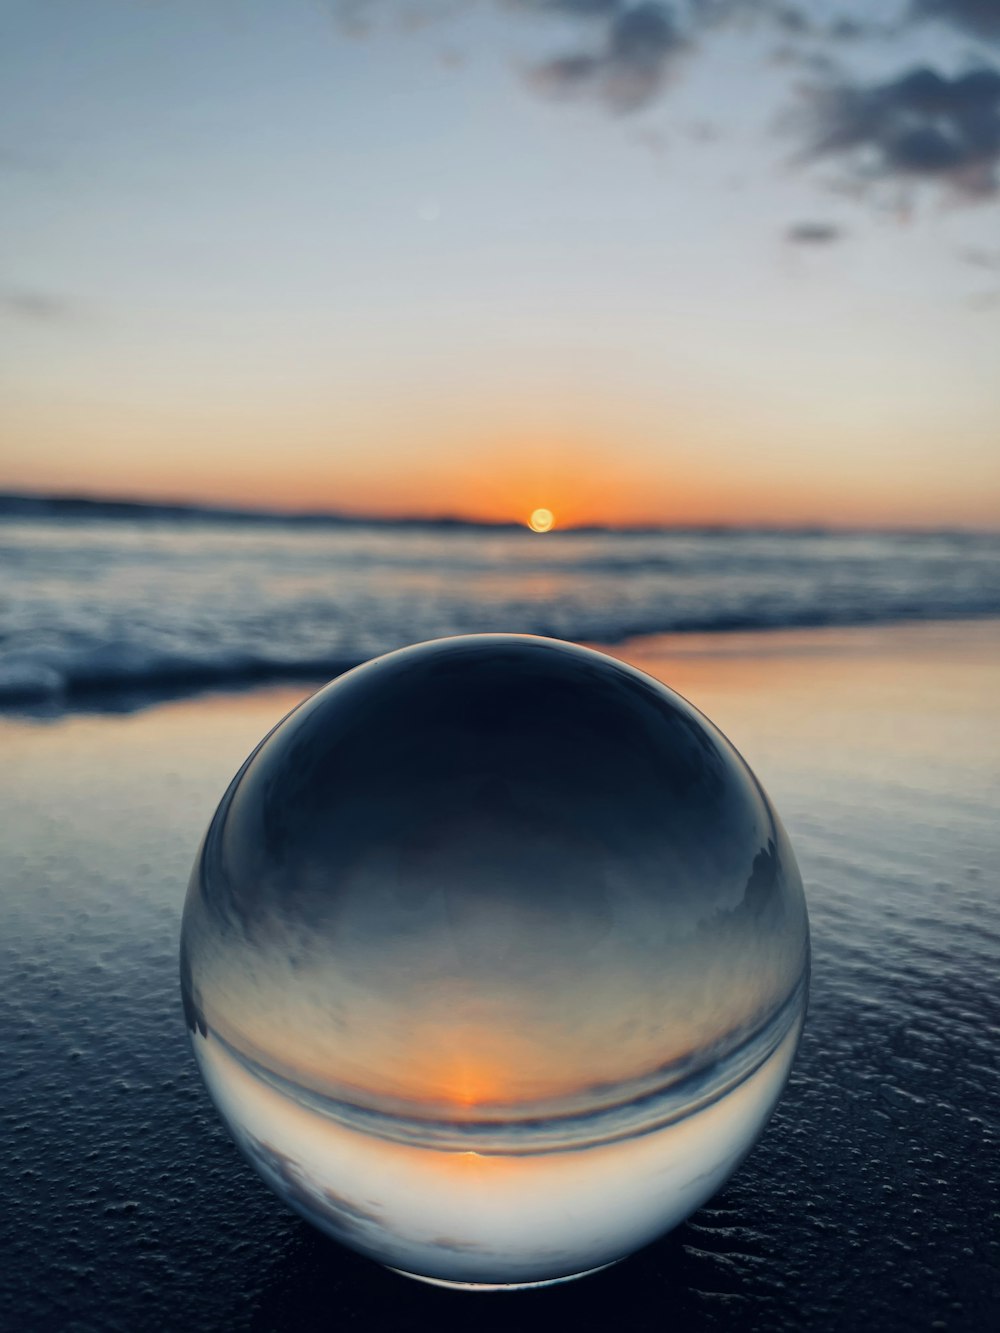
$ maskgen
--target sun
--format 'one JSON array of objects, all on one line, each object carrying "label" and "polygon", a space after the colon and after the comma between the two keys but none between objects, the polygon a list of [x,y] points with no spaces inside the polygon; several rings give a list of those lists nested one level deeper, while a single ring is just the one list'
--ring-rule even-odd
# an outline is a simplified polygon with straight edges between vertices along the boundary
[{"label": "sun", "polygon": [[540,533],[546,533],[553,527],[554,521],[554,516],[552,512],[545,508],[539,508],[534,510],[527,521],[528,526],[533,532]]}]

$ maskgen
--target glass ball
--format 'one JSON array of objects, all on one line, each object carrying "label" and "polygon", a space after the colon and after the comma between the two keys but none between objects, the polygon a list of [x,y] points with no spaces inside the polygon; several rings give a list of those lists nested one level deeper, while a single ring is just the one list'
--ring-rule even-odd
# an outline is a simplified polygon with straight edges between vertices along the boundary
[{"label": "glass ball", "polygon": [[808,985],[808,925],[800,878],[783,826],[744,760],[709,721],[664,685],[618,660],[565,642],[514,635],[478,635],[433,641],[385,655],[338,678],[292,712],[256,748],[226,791],[197,855],[184,913],[181,952],[182,991],[196,1056],[212,1099],[242,1152],[281,1199],[333,1238],[406,1274],[449,1285],[493,1288],[554,1282],[612,1263],[679,1223],[722,1185],[757,1140],[782,1091],[800,1035]]}]

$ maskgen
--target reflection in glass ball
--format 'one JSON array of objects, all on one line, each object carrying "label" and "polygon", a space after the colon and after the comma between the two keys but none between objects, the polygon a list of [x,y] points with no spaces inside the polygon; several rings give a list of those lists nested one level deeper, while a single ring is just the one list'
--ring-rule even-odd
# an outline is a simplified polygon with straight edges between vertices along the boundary
[{"label": "reflection in glass ball", "polygon": [[397,1270],[450,1285],[511,1286],[558,1280],[613,1262],[680,1222],[724,1183],[761,1132],[785,1083],[802,1026],[808,979],[808,928],[800,878],[783,828],[751,771],[723,736],[687,702],[639,671],[591,650],[543,638],[480,634],[422,644],[379,658],[339,678],[294,711],[261,743],[237,774],[212,820],[193,871],[182,931],[182,988],[195,1051],[212,1098],[243,1152],[278,1195],[327,1234]]}]

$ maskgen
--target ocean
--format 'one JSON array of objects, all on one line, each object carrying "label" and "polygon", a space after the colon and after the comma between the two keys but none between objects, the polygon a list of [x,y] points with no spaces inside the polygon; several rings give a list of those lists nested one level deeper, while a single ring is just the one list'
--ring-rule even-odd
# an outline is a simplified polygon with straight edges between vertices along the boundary
[{"label": "ocean", "polygon": [[166,509],[71,509],[64,513],[0,513],[0,707],[88,708],[113,695],[121,704],[200,686],[328,677],[373,656],[413,642],[464,633],[504,630],[613,645],[641,635],[886,624],[891,622],[989,618],[1000,614],[1000,534],[945,532],[799,532],[749,530],[561,531],[540,536],[523,529],[440,523],[373,523],[198,514]]}]

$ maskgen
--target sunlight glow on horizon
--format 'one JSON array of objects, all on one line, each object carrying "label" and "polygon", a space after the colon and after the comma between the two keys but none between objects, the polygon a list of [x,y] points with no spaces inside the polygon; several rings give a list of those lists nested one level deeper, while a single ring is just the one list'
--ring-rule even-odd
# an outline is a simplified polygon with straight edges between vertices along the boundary
[{"label": "sunlight glow on horizon", "polygon": [[[522,71],[544,55],[545,32],[509,5],[455,6],[451,18],[344,38],[324,5],[253,6],[237,29],[223,6],[53,2],[15,7],[0,62],[19,139],[16,161],[4,164],[4,220],[14,261],[0,278],[0,335],[6,339],[0,490],[392,517],[442,517],[523,525],[543,496],[554,526],[1000,527],[1000,402],[994,385],[1000,268],[994,203],[986,196],[944,209],[932,183],[917,182],[906,221],[871,195],[834,190],[819,166],[790,170],[790,143],[773,128],[785,85],[764,33],[707,32],[641,116],[610,114],[594,95],[556,105],[526,86]],[[871,52],[852,78],[889,78],[927,59],[928,29],[917,26]],[[442,66],[439,45],[451,22],[465,60]]]}]

